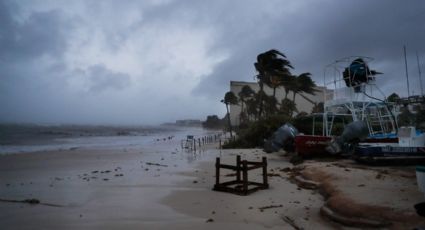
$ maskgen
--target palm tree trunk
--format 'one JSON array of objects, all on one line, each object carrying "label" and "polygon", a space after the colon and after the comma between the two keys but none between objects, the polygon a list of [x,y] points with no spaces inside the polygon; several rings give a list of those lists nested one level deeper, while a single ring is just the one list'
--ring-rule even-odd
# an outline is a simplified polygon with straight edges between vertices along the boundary
[{"label": "palm tree trunk", "polygon": [[314,105],[316,104],[316,103],[304,95],[302,94],[299,95],[301,96],[306,100]]},{"label": "palm tree trunk", "polygon": [[244,122],[242,120],[244,111],[244,107],[243,104],[244,106],[244,102],[242,99],[241,102],[241,107],[240,120],[240,124],[239,125]]},{"label": "palm tree trunk", "polygon": [[[292,100],[296,108],[295,97],[296,99],[296,94],[297,93],[293,92],[293,100]],[[294,110],[292,110],[291,113],[291,117],[293,117]]]},{"label": "palm tree trunk", "polygon": [[227,115],[228,119],[228,123],[230,134],[231,140],[233,140],[232,131],[231,121],[230,116],[228,104],[226,104]]},{"label": "palm tree trunk", "polygon": [[260,120],[263,112],[263,83],[261,82],[259,83],[260,87],[260,105],[259,109],[258,118],[260,118]]}]

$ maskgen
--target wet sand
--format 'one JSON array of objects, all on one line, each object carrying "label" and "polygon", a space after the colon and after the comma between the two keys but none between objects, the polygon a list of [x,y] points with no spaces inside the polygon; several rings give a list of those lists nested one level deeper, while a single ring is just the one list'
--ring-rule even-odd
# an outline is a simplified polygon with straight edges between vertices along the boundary
[{"label": "wet sand", "polygon": [[[253,229],[295,229],[295,226],[304,229],[351,229],[323,218],[320,213],[323,205],[327,202],[318,190],[303,189],[291,180],[292,172],[286,169],[293,167],[283,153],[267,154],[255,149],[241,150],[218,150],[216,145],[209,145],[194,153],[181,150],[177,142],[165,144],[158,143],[148,149],[136,148],[106,149],[79,149],[0,156],[0,200],[0,224],[3,229],[201,229],[232,229],[236,228]],[[212,191],[215,180],[214,163],[215,157],[221,156],[223,163],[235,164],[235,157],[238,153],[244,159],[258,161],[265,155],[268,159],[269,182],[270,189],[256,192],[248,196],[240,196],[227,193]],[[406,209],[423,197],[414,186],[414,178],[402,177],[394,182],[401,186],[406,184],[403,189],[414,196],[408,201],[390,203],[396,208],[401,203]],[[364,182],[365,186],[356,187],[370,190],[355,191],[347,196],[356,198],[378,196],[385,192]],[[39,199],[42,204],[15,203],[6,201],[32,199]],[[253,180],[260,180],[261,172],[253,170],[249,175]],[[317,165],[319,169],[327,166],[321,163],[307,162],[306,167],[310,168]],[[223,171],[222,178],[231,178],[225,176],[232,171]],[[397,192],[387,196],[396,196]],[[364,195],[372,191],[370,196]]]}]

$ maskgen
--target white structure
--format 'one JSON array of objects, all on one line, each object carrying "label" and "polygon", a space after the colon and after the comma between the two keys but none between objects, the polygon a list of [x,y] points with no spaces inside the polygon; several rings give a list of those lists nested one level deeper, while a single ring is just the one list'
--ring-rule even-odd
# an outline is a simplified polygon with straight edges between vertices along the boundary
[{"label": "white structure", "polygon": [[[317,104],[324,101],[324,87],[319,86],[315,88],[317,91],[315,95],[305,94],[302,95],[311,100],[311,102],[307,100],[303,97],[297,94],[295,102],[298,110],[298,112],[302,112],[311,113],[314,106],[313,102]],[[243,86],[247,85],[250,87],[256,92],[260,91],[259,83],[254,82],[230,81],[230,91],[234,93],[237,97]],[[241,105],[230,105],[230,116],[232,125],[240,125],[240,121]],[[286,93],[284,87],[279,87],[276,91],[276,98],[279,103],[284,99]],[[265,85],[264,86],[263,91],[268,95],[273,95],[273,89]],[[288,99],[292,100],[293,96],[293,92],[288,92]]]}]

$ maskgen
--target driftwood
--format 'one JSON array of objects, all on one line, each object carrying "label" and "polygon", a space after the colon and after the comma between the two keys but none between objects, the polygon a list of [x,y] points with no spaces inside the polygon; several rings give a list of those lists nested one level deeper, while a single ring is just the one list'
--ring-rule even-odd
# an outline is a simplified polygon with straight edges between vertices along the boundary
[{"label": "driftwood", "polygon": [[282,219],[287,223],[293,227],[294,229],[299,230],[304,230],[304,228],[298,226],[293,219],[287,216],[283,216]]},{"label": "driftwood", "polygon": [[284,206],[282,205],[272,205],[268,206],[261,207],[258,209],[262,212],[267,209],[278,208],[280,208]]},{"label": "driftwood", "polygon": [[146,165],[156,166],[167,167],[168,167],[168,165],[164,165],[157,163],[146,162]]},{"label": "driftwood", "polygon": [[25,203],[33,205],[37,204],[49,206],[54,207],[63,207],[65,206],[55,204],[45,203],[40,202],[40,200],[36,199],[32,198],[34,199],[15,200],[11,199],[0,199],[0,202],[4,202],[17,203]]}]

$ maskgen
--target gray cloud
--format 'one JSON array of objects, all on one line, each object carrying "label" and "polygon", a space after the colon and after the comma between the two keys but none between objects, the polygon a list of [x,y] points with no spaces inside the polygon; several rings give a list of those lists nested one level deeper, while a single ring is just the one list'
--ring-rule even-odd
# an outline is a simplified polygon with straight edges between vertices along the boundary
[{"label": "gray cloud", "polygon": [[295,68],[293,73],[311,72],[316,83],[322,84],[324,66],[340,58],[353,55],[369,56],[376,58],[371,67],[385,73],[377,82],[387,94],[394,92],[407,96],[404,72],[403,45],[407,45],[411,90],[418,94],[420,89],[417,76],[416,52],[418,52],[423,71],[425,60],[425,4],[420,0],[412,0],[407,3],[395,0],[376,1],[336,1],[332,0],[314,1],[212,1],[208,2],[192,0],[184,1],[74,1],[70,2],[50,1],[17,2],[0,0],[0,121],[53,122],[157,123],[185,118],[202,118],[209,114],[224,115],[225,109],[219,101],[228,90],[230,80],[253,81],[256,73],[253,64],[258,54],[272,48],[278,49],[287,55]]},{"label": "gray cloud", "polygon": [[16,15],[19,14],[19,10],[13,4],[13,2],[6,2],[0,1],[0,28],[0,57],[2,61],[15,61],[18,59],[25,59],[34,58],[46,54],[54,56],[60,56],[66,48],[66,33],[72,26],[61,18],[61,14],[59,10],[54,10],[46,12],[34,12],[27,18],[21,22],[16,19]]},{"label": "gray cloud", "polygon": [[96,93],[111,89],[114,90],[122,90],[130,85],[130,77],[128,74],[117,72],[112,71],[108,69],[102,65],[96,65],[88,67],[86,71],[78,70],[74,71],[77,75],[81,74],[83,79],[86,83],[89,91]]}]

